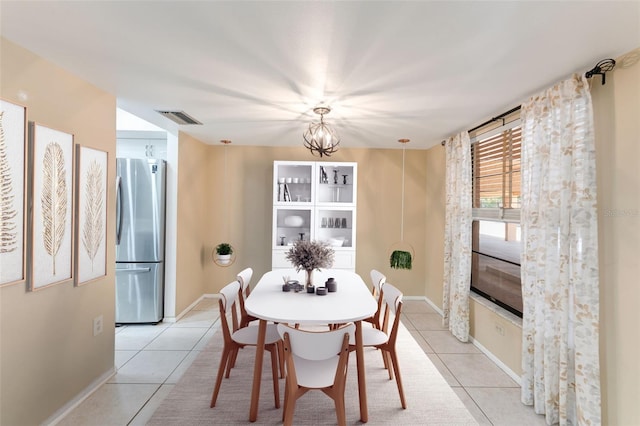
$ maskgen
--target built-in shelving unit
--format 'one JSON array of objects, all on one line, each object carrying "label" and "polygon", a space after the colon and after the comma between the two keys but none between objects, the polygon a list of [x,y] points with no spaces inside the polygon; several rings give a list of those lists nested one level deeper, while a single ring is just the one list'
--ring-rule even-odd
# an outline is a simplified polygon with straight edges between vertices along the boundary
[{"label": "built-in shelving unit", "polygon": [[285,257],[286,252],[296,239],[327,241],[335,250],[334,268],[355,270],[356,229],[357,173],[357,162],[307,162],[275,161],[273,177],[273,217],[272,268],[288,268],[292,267]]}]

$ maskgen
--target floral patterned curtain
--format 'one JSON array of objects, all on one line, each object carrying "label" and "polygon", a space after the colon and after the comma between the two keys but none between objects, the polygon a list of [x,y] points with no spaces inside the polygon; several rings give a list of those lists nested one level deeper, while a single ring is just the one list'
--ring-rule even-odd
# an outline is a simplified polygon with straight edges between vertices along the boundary
[{"label": "floral patterned curtain", "polygon": [[469,298],[471,271],[471,230],[472,212],[471,159],[470,140],[467,132],[463,132],[446,140],[446,208],[445,231],[444,268],[443,309],[444,314],[443,325],[449,329],[456,338],[463,342],[467,342],[469,335]]},{"label": "floral patterned curtain", "polygon": [[588,82],[584,77],[575,75],[523,103],[521,113],[523,133],[522,148],[522,197],[521,220],[523,247],[521,263],[523,303],[522,403],[534,406],[536,413],[545,414],[547,424],[574,425],[597,425],[601,423],[601,410],[599,360],[599,296],[595,152],[592,105]]}]

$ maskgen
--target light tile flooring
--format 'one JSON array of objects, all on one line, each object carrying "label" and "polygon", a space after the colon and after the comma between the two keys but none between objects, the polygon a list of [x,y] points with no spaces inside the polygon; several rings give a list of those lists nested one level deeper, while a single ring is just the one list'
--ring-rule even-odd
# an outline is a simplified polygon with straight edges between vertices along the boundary
[{"label": "light tile flooring", "polygon": [[[218,308],[216,299],[204,299],[177,323],[152,326],[124,326],[116,329],[115,344],[115,361],[118,373],[57,424],[66,426],[83,425],[112,426],[131,425],[144,425],[161,402],[218,328]],[[424,301],[405,301],[403,322],[447,381],[481,425],[545,425],[544,417],[535,414],[532,409],[520,404],[520,389],[516,383],[473,345],[460,343],[441,326],[441,316]]]}]

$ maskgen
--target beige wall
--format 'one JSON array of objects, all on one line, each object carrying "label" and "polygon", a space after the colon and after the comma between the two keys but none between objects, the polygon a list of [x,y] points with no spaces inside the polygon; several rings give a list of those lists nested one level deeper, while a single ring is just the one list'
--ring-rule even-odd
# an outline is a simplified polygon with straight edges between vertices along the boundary
[{"label": "beige wall", "polygon": [[599,221],[598,237],[599,241],[601,342],[600,346],[603,399],[603,424],[614,425],[640,425],[640,361],[640,320],[639,316],[640,292],[639,280],[640,274],[640,67],[640,48],[626,60],[618,57],[615,71],[608,75],[604,87],[595,79],[592,90],[594,105],[597,157]]},{"label": "beige wall", "polygon": [[[110,372],[114,364],[114,214],[115,132],[116,103],[115,98],[42,59],[4,39],[0,39],[0,95],[3,99],[27,106],[28,120],[74,134],[76,143],[104,150],[109,153],[107,239],[107,277],[76,288],[72,283],[63,283],[28,293],[24,284],[0,287],[0,425],[29,425],[40,424],[75,397],[97,379]],[[104,316],[104,332],[93,337],[93,319],[100,315]]]},{"label": "beige wall", "polygon": [[[180,165],[178,239],[178,312],[182,311],[201,293],[215,293],[242,269],[250,265],[254,270],[253,284],[265,272],[271,269],[272,183],[273,160],[317,161],[305,148],[250,147],[229,145],[208,147],[209,155],[204,154],[202,144],[181,137],[179,148]],[[331,157],[330,161],[356,161],[358,165],[357,270],[369,282],[369,270],[376,268],[387,274],[388,279],[410,295],[423,295],[425,264],[416,260],[411,271],[396,271],[389,268],[390,247],[400,239],[402,151],[397,149],[377,150],[343,148]],[[405,211],[404,240],[412,245],[416,253],[416,259],[424,259],[425,209],[426,151],[407,149],[405,161]],[[236,262],[227,268],[213,264],[210,256],[214,246],[223,241],[231,242],[236,252]],[[210,206],[206,214],[199,208],[208,195]],[[191,170],[200,165],[209,170],[208,174]],[[194,194],[184,195],[183,191],[195,190]],[[227,177],[225,182],[225,148]],[[188,214],[184,209],[195,210]]]},{"label": "beige wall", "polygon": [[[638,260],[640,251],[640,63],[619,58],[617,69],[607,75],[606,86],[601,86],[599,77],[594,79],[592,90],[596,135],[599,211],[599,234],[601,321],[600,347],[601,359],[601,380],[603,403],[603,425],[640,425],[640,406],[637,399],[640,394],[640,321],[638,317],[640,264]],[[444,218],[444,152],[440,146],[427,150],[427,195],[428,199],[426,229],[426,238],[434,237],[427,248],[427,277],[425,295],[437,305],[442,307],[442,245]],[[521,372],[521,329],[472,299],[471,304],[471,336],[517,374]],[[502,326],[505,331],[504,336],[497,332],[496,325]],[[636,59],[640,52],[635,50]]]},{"label": "beige wall", "polygon": [[[212,184],[209,160],[209,151],[208,146],[180,131],[178,138],[178,159],[177,208],[176,259],[176,312],[180,313],[201,296],[205,293],[205,267],[209,262],[204,246],[210,234],[211,223],[209,199]],[[173,241],[167,241],[166,245],[171,245]]]}]

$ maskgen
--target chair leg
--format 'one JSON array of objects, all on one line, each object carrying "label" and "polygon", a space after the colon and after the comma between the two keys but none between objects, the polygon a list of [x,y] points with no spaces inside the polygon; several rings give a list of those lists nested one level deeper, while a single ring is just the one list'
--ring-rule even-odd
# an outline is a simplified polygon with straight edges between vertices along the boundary
[{"label": "chair leg", "polygon": [[406,410],[407,406],[403,390],[402,381],[396,352],[394,347],[389,352],[393,365],[394,372],[402,407]]},{"label": "chair leg", "polygon": [[269,349],[271,356],[271,362],[273,383],[273,387],[275,402],[275,407],[280,408],[279,390],[278,373],[278,362],[277,349],[276,345],[271,345]]},{"label": "chair leg", "polygon": [[230,351],[226,346],[222,353],[215,385],[210,404],[210,406],[212,409],[215,405],[218,395],[227,362],[229,357]]},{"label": "chair leg", "polygon": [[283,423],[285,418],[285,414],[287,410],[288,405],[289,389],[289,383],[288,385],[289,377],[285,378],[285,390],[283,406],[282,419]]},{"label": "chair leg", "polygon": [[390,352],[386,351],[387,350],[382,350],[383,356],[384,357],[386,361],[389,378],[389,380],[393,380],[393,373],[394,367],[393,369],[392,362]]},{"label": "chair leg", "polygon": [[388,358],[384,350],[380,350],[384,366],[384,368],[388,370],[389,368],[389,363]]},{"label": "chair leg", "polygon": [[[285,426],[293,426],[293,418],[297,396],[293,389],[288,389],[292,386],[290,383],[287,387],[286,404],[284,409],[283,418],[283,422]],[[287,381],[290,381],[290,379],[287,375]],[[297,387],[296,383],[292,385]]]},{"label": "chair leg", "polygon": [[344,396],[344,391],[340,394],[334,395],[334,401],[338,424],[340,426],[346,426],[346,412]]},{"label": "chair leg", "polygon": [[[232,355],[229,370],[232,368],[235,368],[236,361],[239,350],[241,347],[235,349]],[[228,379],[228,374],[227,377]]]},{"label": "chair leg", "polygon": [[239,349],[238,347],[234,347],[234,348],[230,350],[229,356],[229,360],[227,363],[226,373],[225,378],[229,378],[231,369],[235,366],[235,360],[237,356]]},{"label": "chair leg", "polygon": [[277,345],[278,353],[279,364],[280,374],[280,378],[285,378],[285,369],[284,348],[284,344],[282,340],[280,340],[275,344]]}]

